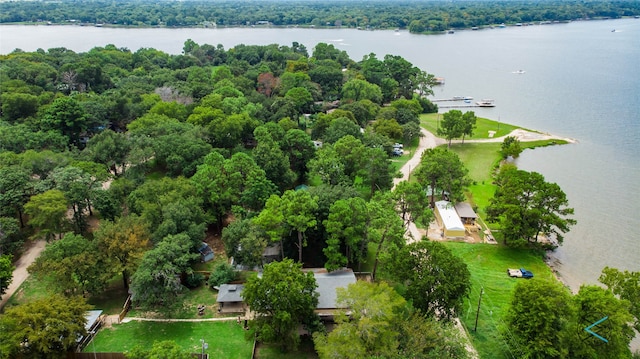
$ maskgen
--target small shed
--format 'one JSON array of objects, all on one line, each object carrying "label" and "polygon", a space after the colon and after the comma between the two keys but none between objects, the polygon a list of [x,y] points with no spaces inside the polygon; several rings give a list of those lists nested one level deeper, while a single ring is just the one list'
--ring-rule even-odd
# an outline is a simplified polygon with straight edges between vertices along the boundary
[{"label": "small shed", "polygon": [[218,310],[219,312],[230,313],[237,313],[244,312],[244,307],[243,300],[241,294],[243,290],[244,286],[241,284],[224,284],[219,287],[218,292],[217,301],[219,305]]},{"label": "small shed", "polygon": [[465,202],[455,204],[455,209],[464,225],[475,226],[478,216],[474,211],[469,203]]},{"label": "small shed", "polygon": [[277,242],[270,245],[265,248],[262,254],[262,260],[264,264],[271,263],[271,262],[279,260],[281,256],[281,247],[279,242]]},{"label": "small shed", "polygon": [[439,223],[443,228],[444,236],[448,238],[459,238],[465,236],[465,228],[453,205],[450,202],[442,200],[435,203],[435,214],[437,219]]},{"label": "small shed", "polygon": [[203,242],[202,243],[198,250],[200,253],[202,262],[206,262],[210,261],[214,259],[214,254],[213,250],[209,247],[207,243]]}]

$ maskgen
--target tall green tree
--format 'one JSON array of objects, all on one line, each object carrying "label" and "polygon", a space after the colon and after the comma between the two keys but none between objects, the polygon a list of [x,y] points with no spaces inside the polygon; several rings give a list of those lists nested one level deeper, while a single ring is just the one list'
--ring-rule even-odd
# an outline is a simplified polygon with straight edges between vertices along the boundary
[{"label": "tall green tree", "polygon": [[152,232],[152,240],[156,243],[169,234],[186,233],[192,242],[192,246],[196,249],[204,238],[207,220],[202,209],[202,198],[198,193],[196,188],[190,180],[181,177],[174,179],[165,177],[159,180],[148,180],[131,192],[127,199],[130,211],[141,216],[148,222]]},{"label": "tall green tree", "polygon": [[433,213],[429,207],[429,200],[425,194],[420,184],[415,182],[401,181],[403,182],[398,183],[393,190],[393,197],[397,204],[397,211],[403,220],[406,229],[411,222],[428,225],[433,218]]},{"label": "tall green tree", "polygon": [[310,160],[315,156],[315,147],[309,135],[304,131],[297,129],[289,129],[285,135],[283,149],[289,158],[290,164],[290,168],[296,173],[299,181],[305,181],[308,172],[307,165]]},{"label": "tall green tree", "polygon": [[124,354],[127,359],[189,359],[193,358],[192,354],[193,350],[183,348],[174,341],[170,340],[154,342],[151,349],[144,349],[140,346],[137,346]]},{"label": "tall green tree", "polygon": [[318,176],[323,184],[334,186],[346,183],[352,183],[353,181],[348,178],[345,172],[347,166],[342,161],[343,159],[333,147],[332,145],[326,144],[316,152],[316,156],[308,162],[308,166],[312,176]]},{"label": "tall green tree", "polygon": [[23,216],[24,206],[27,202],[31,193],[32,184],[29,175],[25,170],[18,166],[3,166],[0,170],[0,215],[16,217],[20,221],[21,227],[24,227]]},{"label": "tall green tree", "polygon": [[99,249],[96,242],[74,234],[69,233],[59,240],[49,244],[37,259],[28,269],[31,274],[39,278],[54,277],[55,290],[68,296],[72,295],[97,294],[104,290],[108,282],[112,277],[112,272],[108,269],[108,264],[104,255]]},{"label": "tall green tree", "polygon": [[21,358],[19,357],[60,359],[66,357],[67,352],[75,348],[79,337],[86,335],[86,312],[90,307],[81,296],[69,298],[55,295],[46,298],[40,299],[24,304],[7,308],[5,314],[0,317],[0,355],[4,358]]},{"label": "tall green tree", "polygon": [[469,358],[470,354],[466,346],[468,339],[453,323],[444,323],[428,317],[417,311],[416,311],[402,321],[399,325],[400,334],[399,339],[398,358],[415,358],[446,359],[455,358],[462,359]]},{"label": "tall green tree", "polygon": [[253,152],[254,159],[259,166],[265,171],[267,178],[277,185],[280,190],[284,191],[291,188],[296,178],[296,174],[291,170],[290,165],[289,157],[283,152],[278,144],[264,126],[260,126],[253,132],[258,143]]},{"label": "tall green tree", "polygon": [[303,260],[302,255],[303,249],[306,245],[305,232],[309,229],[315,227],[317,223],[315,213],[318,207],[317,201],[317,197],[313,197],[308,191],[302,190],[288,190],[281,196],[281,207],[285,222],[291,229],[297,232],[298,261],[302,264]]},{"label": "tall green tree", "polygon": [[225,252],[228,257],[233,257],[235,263],[252,268],[261,265],[263,253],[268,243],[268,238],[251,219],[240,219],[231,223],[222,230],[222,240],[225,247]]},{"label": "tall green tree", "polygon": [[101,221],[100,226],[94,233],[95,240],[97,241],[97,247],[100,252],[113,261],[111,264],[113,271],[122,274],[123,288],[128,289],[130,276],[134,273],[143,255],[151,247],[151,238],[148,223],[138,216],[134,214],[127,216],[118,218],[114,222],[108,221]]},{"label": "tall green tree", "polygon": [[40,194],[32,196],[28,203],[25,204],[25,213],[29,215],[29,224],[39,229],[39,232],[45,236],[48,241],[54,238],[56,234],[62,235],[67,224],[66,215],[68,204],[63,192],[57,189],[53,189]]},{"label": "tall green tree", "polygon": [[573,338],[567,358],[631,358],[630,343],[635,334],[630,324],[634,317],[629,312],[629,301],[617,299],[612,292],[595,285],[583,285],[573,298],[576,308],[576,332],[584,331],[586,327],[606,316],[607,320],[592,329],[608,341],[605,346],[599,338],[583,332]]},{"label": "tall green tree", "polygon": [[471,287],[470,274],[466,264],[441,243],[429,241],[419,241],[409,244],[401,249],[387,268],[393,278],[400,282],[406,287],[404,297],[411,300],[414,306],[427,316],[447,321],[455,317],[461,312],[464,299],[468,296]]},{"label": "tall green tree", "polygon": [[72,145],[78,147],[82,147],[80,140],[81,135],[87,128],[87,119],[86,114],[79,101],[70,96],[64,96],[56,99],[47,107],[40,121],[40,126],[44,131],[51,130],[58,131],[67,137]]},{"label": "tall green tree", "polygon": [[640,297],[640,272],[622,271],[615,268],[605,267],[602,272],[599,281],[604,284],[616,295],[625,300],[629,301],[630,305],[630,312],[635,318],[634,327],[636,331],[640,331],[640,301],[636,300]]},{"label": "tall green tree", "polygon": [[377,191],[381,191],[390,190],[393,184],[393,178],[396,177],[397,172],[391,161],[385,151],[380,148],[366,148],[362,156],[361,162],[362,167],[359,173],[363,178],[363,182],[369,185],[371,197]]},{"label": "tall green tree", "polygon": [[369,82],[365,80],[357,79],[352,79],[343,84],[342,89],[342,99],[347,101],[351,100],[352,101],[369,100],[374,103],[381,104],[383,99],[382,92],[379,86],[375,84]]},{"label": "tall green tree", "polygon": [[70,205],[73,212],[73,221],[75,232],[82,234],[87,230],[87,215],[91,215],[91,203],[94,191],[101,185],[91,175],[80,168],[75,166],[67,166],[65,167],[59,167],[53,170],[50,176],[51,180],[55,184],[55,188],[63,192]]},{"label": "tall green tree", "polygon": [[25,238],[25,234],[21,231],[19,222],[17,219],[8,217],[0,217],[0,255],[16,253],[22,246]]},{"label": "tall green tree", "polygon": [[328,260],[325,264],[325,268],[330,271],[345,267],[350,263],[360,263],[366,255],[361,249],[368,248],[361,242],[366,241],[366,226],[369,215],[366,201],[358,197],[348,198],[350,199],[338,200],[331,205],[328,219],[323,222],[328,235],[327,246],[323,251]]},{"label": "tall green tree", "polygon": [[400,333],[397,329],[398,322],[406,308],[406,301],[391,287],[384,283],[371,283],[359,281],[344,288],[337,288],[337,304],[349,310],[350,316],[343,313],[336,317],[336,327],[328,334],[314,334],[315,347],[321,359],[330,358],[338,358],[353,359],[378,357],[391,358],[397,357]]},{"label": "tall green tree", "polygon": [[569,291],[558,282],[554,281],[533,280],[520,282],[516,285],[506,319],[508,330],[502,333],[510,343],[511,347],[518,351],[518,356],[524,358],[568,358],[568,348],[571,334],[571,323],[575,321],[575,312]]},{"label": "tall green tree", "polygon": [[436,132],[438,136],[443,136],[448,142],[448,147],[450,147],[452,139],[461,137],[464,133],[465,125],[463,121],[463,115],[462,111],[458,110],[451,110],[443,114],[443,118]]},{"label": "tall green tree", "polygon": [[104,164],[113,175],[117,177],[125,172],[127,164],[127,157],[131,149],[132,144],[126,134],[112,131],[107,129],[92,137],[87,144],[87,152],[91,160],[98,163]]},{"label": "tall green tree", "polygon": [[335,143],[344,137],[351,136],[358,139],[362,138],[361,129],[354,121],[345,117],[339,117],[331,121],[324,134],[323,138],[324,142],[329,143]]},{"label": "tall green tree", "polygon": [[315,290],[317,285],[312,272],[302,272],[301,265],[288,259],[279,262],[274,262],[265,266],[261,277],[253,276],[248,279],[241,294],[244,300],[256,315],[250,326],[251,332],[255,334],[257,339],[263,342],[276,344],[283,351],[295,350],[300,342],[300,338],[297,331],[298,326],[312,324],[317,318],[314,310],[318,303],[318,294]]},{"label": "tall green tree", "polygon": [[180,279],[181,274],[185,273],[189,270],[191,265],[199,256],[191,251],[192,243],[187,234],[182,233],[175,235],[170,235],[162,239],[155,247],[144,254],[136,272],[132,275],[131,289],[133,301],[145,309],[151,309],[161,305],[171,309],[176,302],[178,296],[184,289]]},{"label": "tall green tree", "polygon": [[519,170],[514,166],[503,166],[496,179],[499,186],[487,210],[488,220],[502,224],[501,236],[506,244],[516,246],[527,245],[540,246],[538,239],[541,234],[557,242],[556,246],[562,244],[563,236],[576,221],[568,216],[573,215],[574,210],[568,206],[566,195],[557,184],[545,182],[544,176],[538,173]]},{"label": "tall green tree", "polygon": [[464,198],[464,189],[470,182],[467,176],[468,172],[458,155],[446,149],[441,148],[427,149],[422,155],[420,165],[415,174],[417,181],[425,188],[429,187],[432,189],[431,206],[435,207],[435,193],[439,191],[443,191],[447,192],[450,199],[455,202],[460,201]]},{"label": "tall green tree", "polygon": [[12,261],[12,256],[8,255],[0,254],[0,297],[2,297],[11,283],[12,283],[14,267]]},{"label": "tall green tree", "polygon": [[473,136],[473,132],[476,127],[476,121],[477,119],[474,112],[472,111],[466,111],[462,116],[462,143],[464,143],[465,136]]},{"label": "tall green tree", "polygon": [[414,93],[418,86],[416,79],[416,76],[420,76],[420,70],[405,59],[400,56],[387,54],[384,58],[383,62],[387,75],[397,82],[398,86],[398,97],[403,97],[407,99],[412,98]]},{"label": "tall green tree", "polygon": [[503,158],[505,159],[509,157],[517,158],[521,154],[523,150],[521,146],[520,142],[517,137],[513,136],[507,136],[503,141],[500,152]]},{"label": "tall green tree", "polygon": [[360,139],[352,135],[347,135],[340,138],[334,143],[333,147],[344,167],[344,174],[353,182],[363,166],[362,163],[363,162],[362,155],[365,153],[366,149],[364,145]]},{"label": "tall green tree", "polygon": [[392,261],[394,257],[405,244],[405,240],[404,236],[405,232],[404,224],[402,220],[395,211],[396,204],[390,192],[377,192],[374,196],[368,203],[369,220],[367,224],[367,241],[362,243],[374,243],[376,248],[374,258],[374,264],[372,270],[372,279],[376,281],[378,268],[381,263],[385,265]]}]

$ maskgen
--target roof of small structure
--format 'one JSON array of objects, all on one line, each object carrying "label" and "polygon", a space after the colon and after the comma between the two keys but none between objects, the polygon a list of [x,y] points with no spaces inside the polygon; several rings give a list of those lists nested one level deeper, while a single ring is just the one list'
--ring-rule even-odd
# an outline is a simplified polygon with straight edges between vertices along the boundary
[{"label": "roof of small structure", "polygon": [[203,242],[202,242],[198,250],[202,255],[213,253],[213,250],[209,247],[207,243]]},{"label": "roof of small structure", "polygon": [[241,296],[242,290],[243,292],[244,285],[238,284],[224,284],[219,287],[219,289],[217,298],[217,302],[227,303],[232,302],[242,302],[243,300]]},{"label": "roof of small structure", "polygon": [[455,205],[455,209],[460,217],[463,218],[478,218],[477,214],[474,212],[470,204],[466,202],[462,202],[460,203],[456,203]]},{"label": "roof of small structure", "polygon": [[351,269],[346,269],[344,270],[339,270],[331,272],[327,272],[323,270],[314,271],[314,276],[318,286],[316,290],[319,294],[317,309],[329,309],[338,308],[336,301],[337,297],[336,288],[345,288],[350,284],[355,283],[357,280],[354,273]]},{"label": "roof of small structure", "polygon": [[454,207],[450,202],[446,201],[437,201],[435,204],[438,211],[445,227],[448,230],[464,230],[464,226]]},{"label": "roof of small structure", "polygon": [[275,244],[268,246],[264,249],[262,254],[264,257],[275,256],[275,257],[279,256],[281,252],[280,245],[280,244],[276,242]]},{"label": "roof of small structure", "polygon": [[87,321],[86,320],[85,329],[88,331],[92,330],[91,329],[95,324],[98,320],[100,316],[103,312],[102,310],[92,310],[85,312],[85,317]]},{"label": "roof of small structure", "polygon": [[[428,185],[424,190],[426,196],[431,196],[433,193],[434,195],[431,185]],[[445,194],[443,195],[447,195],[450,194],[446,191],[439,189],[436,188],[435,195],[439,195],[438,196]]]}]

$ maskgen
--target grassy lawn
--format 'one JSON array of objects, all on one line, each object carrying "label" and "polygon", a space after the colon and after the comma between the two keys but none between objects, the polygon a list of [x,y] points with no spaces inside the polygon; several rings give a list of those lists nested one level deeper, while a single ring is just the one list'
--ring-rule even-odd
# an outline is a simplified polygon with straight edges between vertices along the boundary
[{"label": "grassy lawn", "polygon": [[[453,143],[450,150],[456,153],[469,171],[469,176],[473,182],[469,187],[466,196],[471,205],[476,207],[476,211],[482,217],[486,216],[485,210],[494,194],[496,189],[492,182],[494,170],[498,167],[502,159],[499,153],[501,144],[488,142],[486,143]],[[540,140],[542,141],[522,142],[521,144],[523,149],[542,147],[552,145],[565,144],[568,142],[556,140]]]},{"label": "grassy lawn", "polygon": [[108,288],[101,294],[93,296],[88,299],[88,303],[97,309],[103,310],[103,313],[108,315],[119,314],[122,310],[124,304],[128,295],[127,291],[125,290],[120,276],[116,276]]},{"label": "grassy lawn", "polygon": [[[476,123],[476,128],[474,131],[474,135],[470,137],[466,137],[465,139],[489,139],[489,131],[495,131],[494,137],[499,137],[507,135],[514,130],[521,127],[511,125],[497,121],[478,117]],[[420,116],[421,126],[431,132],[436,134],[439,123],[442,119],[443,114],[437,114],[434,113],[430,114],[424,114]]]},{"label": "grassy lawn", "polygon": [[267,346],[259,343],[256,356],[257,359],[316,359],[319,357],[315,351],[313,342],[309,339],[308,341],[303,339],[298,351],[286,353],[283,353],[275,347]]},{"label": "grassy lawn", "polygon": [[[466,262],[471,273],[472,290],[470,296],[465,302],[461,319],[469,332],[474,345],[482,358],[490,358],[494,359],[509,358],[508,351],[508,345],[499,333],[508,307],[510,302],[513,289],[518,282],[526,279],[509,278],[506,272],[507,268],[518,268],[522,267],[532,271],[535,276],[532,280],[555,280],[553,274],[540,255],[526,249],[513,249],[498,245],[445,242],[443,243]],[[473,332],[478,301],[481,289],[483,293],[477,331]]]},{"label": "grassy lawn", "polygon": [[[183,319],[206,318],[224,317],[228,315],[221,315],[217,313],[217,292],[205,284],[200,287],[184,291],[179,298],[177,304],[171,307],[161,307],[157,308],[151,313],[143,311],[133,307],[127,314],[128,317],[149,317],[160,318]],[[197,314],[197,307],[204,304],[206,308],[203,316]]]},{"label": "grassy lawn", "polygon": [[173,340],[182,347],[196,353],[201,353],[201,338],[208,344],[207,352],[212,358],[245,359],[251,357],[253,341],[245,339],[245,330],[233,320],[225,322],[175,322],[171,323],[151,322],[132,322],[120,324],[115,324],[110,328],[105,328],[99,331],[92,343],[85,348],[85,352],[93,352],[94,348],[96,352],[125,352],[138,345],[149,350],[155,341]]},{"label": "grassy lawn", "polygon": [[32,276],[29,276],[20,286],[16,292],[11,297],[8,301],[6,307],[23,304],[35,300],[44,299],[50,297],[56,293],[53,289],[56,283],[52,279],[44,278],[39,280]]}]

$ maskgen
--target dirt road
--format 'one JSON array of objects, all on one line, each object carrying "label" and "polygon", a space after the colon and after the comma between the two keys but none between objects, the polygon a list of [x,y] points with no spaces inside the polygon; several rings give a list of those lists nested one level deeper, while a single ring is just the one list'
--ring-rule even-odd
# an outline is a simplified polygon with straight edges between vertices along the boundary
[{"label": "dirt road", "polygon": [[29,275],[27,269],[37,258],[45,247],[47,241],[39,240],[32,244],[32,245],[21,257],[15,264],[16,268],[13,273],[13,279],[5,294],[2,297],[0,301],[0,309],[2,309],[8,300],[28,277]]}]

